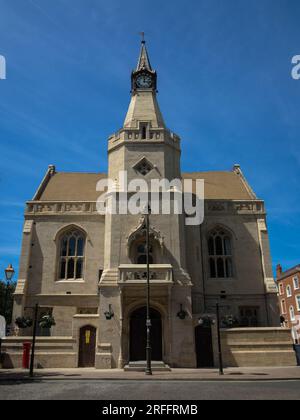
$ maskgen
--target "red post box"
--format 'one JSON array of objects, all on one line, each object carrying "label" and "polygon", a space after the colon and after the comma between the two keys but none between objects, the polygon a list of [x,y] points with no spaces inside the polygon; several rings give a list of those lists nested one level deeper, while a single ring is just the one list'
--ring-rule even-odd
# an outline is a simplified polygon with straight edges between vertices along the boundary
[{"label": "red post box", "polygon": [[29,369],[30,354],[31,348],[31,343],[29,342],[24,342],[23,345],[23,354],[22,365],[23,369]]}]

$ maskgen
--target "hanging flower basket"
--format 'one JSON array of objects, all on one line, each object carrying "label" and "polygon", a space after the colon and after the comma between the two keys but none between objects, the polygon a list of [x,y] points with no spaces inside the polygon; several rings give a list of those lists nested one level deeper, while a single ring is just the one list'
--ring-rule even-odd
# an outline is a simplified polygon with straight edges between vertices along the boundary
[{"label": "hanging flower basket", "polygon": [[222,326],[225,328],[234,328],[239,326],[239,322],[236,317],[235,317],[232,315],[226,315],[222,320]]},{"label": "hanging flower basket", "polygon": [[202,325],[200,326],[208,328],[210,327],[214,325],[215,325],[215,319],[211,318],[213,317],[208,316],[205,316],[201,317],[198,321],[199,325]]},{"label": "hanging flower basket", "polygon": [[43,315],[40,320],[39,323],[39,327],[43,329],[50,329],[51,327],[56,325],[54,318],[51,315],[47,314],[49,315]]},{"label": "hanging flower basket", "polygon": [[33,322],[31,318],[22,317],[18,317],[17,319],[16,317],[15,324],[16,324],[18,328],[23,329],[28,328],[32,326]]}]

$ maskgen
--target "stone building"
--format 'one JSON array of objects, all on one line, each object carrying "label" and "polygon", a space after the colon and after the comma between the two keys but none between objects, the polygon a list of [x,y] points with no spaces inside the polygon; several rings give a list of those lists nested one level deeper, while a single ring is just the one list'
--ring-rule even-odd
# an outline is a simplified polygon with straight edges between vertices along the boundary
[{"label": "stone building", "polygon": [[[123,367],[130,362],[145,360],[145,304],[146,300],[145,267],[146,258],[144,220],[142,214],[98,214],[96,201],[105,190],[97,191],[96,184],[107,177],[113,180],[117,191],[120,171],[127,171],[128,180],[142,179],[149,183],[153,179],[203,179],[205,191],[205,216],[202,225],[186,224],[187,214],[150,214],[150,245],[152,344],[152,358],[174,367],[209,366],[216,363],[215,340],[215,327],[199,321],[214,318],[216,304],[222,295],[227,295],[221,309],[224,327],[230,318],[240,327],[273,327],[279,325],[276,289],[272,273],[268,234],[264,202],[257,197],[245,178],[239,165],[228,171],[182,173],[180,163],[181,149],[179,136],[169,130],[165,123],[157,101],[157,73],[152,69],[144,41],[142,43],[136,70],[132,72],[130,105],[122,128],[108,139],[108,174],[59,172],[51,165],[32,200],[27,203],[18,283],[15,295],[14,317],[31,315],[31,307],[38,302],[41,313],[52,313],[57,324],[46,333],[51,335],[52,348],[45,353],[44,363],[53,366],[95,366],[99,368]],[[46,342],[49,337],[42,337],[40,343]],[[30,334],[31,330],[24,330],[22,335]]]}]

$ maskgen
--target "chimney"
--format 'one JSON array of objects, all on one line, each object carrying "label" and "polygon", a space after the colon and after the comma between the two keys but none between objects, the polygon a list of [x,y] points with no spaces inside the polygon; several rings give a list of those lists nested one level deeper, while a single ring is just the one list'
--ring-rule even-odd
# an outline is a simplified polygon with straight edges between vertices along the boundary
[{"label": "chimney", "polygon": [[281,264],[278,264],[276,267],[276,278],[279,279],[277,278],[281,277],[282,273],[282,268]]}]

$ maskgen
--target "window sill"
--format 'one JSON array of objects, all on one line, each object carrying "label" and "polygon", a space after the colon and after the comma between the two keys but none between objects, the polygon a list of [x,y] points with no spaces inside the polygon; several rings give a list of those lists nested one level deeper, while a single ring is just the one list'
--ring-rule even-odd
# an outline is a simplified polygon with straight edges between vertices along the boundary
[{"label": "window sill", "polygon": [[76,284],[81,283],[85,283],[85,280],[84,279],[80,279],[74,280],[74,279],[72,280],[56,280],[55,283],[58,284],[69,284],[71,283]]}]

